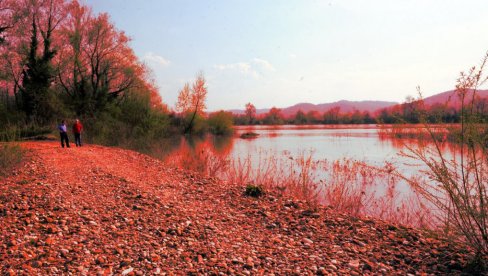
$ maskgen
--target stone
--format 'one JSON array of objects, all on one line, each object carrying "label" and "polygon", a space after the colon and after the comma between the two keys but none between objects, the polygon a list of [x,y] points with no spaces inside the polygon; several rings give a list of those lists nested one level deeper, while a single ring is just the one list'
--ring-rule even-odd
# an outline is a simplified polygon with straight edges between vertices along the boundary
[{"label": "stone", "polygon": [[307,238],[303,238],[302,241],[304,244],[308,244],[309,245],[313,244],[313,241]]},{"label": "stone", "polygon": [[349,267],[356,270],[359,268],[360,264],[359,260],[357,259],[353,260],[351,260],[348,264]]},{"label": "stone", "polygon": [[128,268],[122,271],[121,275],[127,275],[133,271],[135,269],[131,267]]}]

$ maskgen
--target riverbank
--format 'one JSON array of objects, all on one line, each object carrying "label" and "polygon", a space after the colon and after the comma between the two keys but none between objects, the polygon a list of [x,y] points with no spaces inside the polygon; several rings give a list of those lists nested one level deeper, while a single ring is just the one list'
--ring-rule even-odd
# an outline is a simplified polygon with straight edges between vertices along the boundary
[{"label": "riverbank", "polygon": [[220,272],[235,274],[373,274],[460,273],[470,257],[460,244],[453,244],[422,231],[366,218],[354,218],[335,212],[333,208],[321,206],[314,210],[308,210],[306,203],[269,194],[259,198],[245,197],[243,187],[223,184],[216,179],[200,177],[191,172],[169,167],[160,161],[135,152],[121,149],[90,145],[79,148],[60,148],[57,142],[25,142],[20,145],[28,151],[26,161],[7,178],[1,179],[0,203],[1,273],[60,274],[71,272],[77,274],[152,274],[173,272],[198,274]]}]

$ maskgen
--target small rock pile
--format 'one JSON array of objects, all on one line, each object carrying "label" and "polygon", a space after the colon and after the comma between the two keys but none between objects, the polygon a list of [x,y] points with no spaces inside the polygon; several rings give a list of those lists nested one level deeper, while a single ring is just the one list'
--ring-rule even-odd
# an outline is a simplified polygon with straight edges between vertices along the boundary
[{"label": "small rock pile", "polygon": [[0,269],[3,274],[53,274],[100,275],[191,274],[284,275],[357,275],[460,274],[469,257],[468,251],[460,245],[430,236],[425,232],[366,218],[353,218],[322,206],[312,209],[304,202],[280,197],[270,194],[257,198],[244,196],[244,188],[222,183],[216,179],[204,178],[190,172],[168,167],[162,162],[132,151],[97,146],[63,149],[53,142],[26,142],[21,145],[30,150],[30,159],[7,178],[1,179],[0,204]]}]

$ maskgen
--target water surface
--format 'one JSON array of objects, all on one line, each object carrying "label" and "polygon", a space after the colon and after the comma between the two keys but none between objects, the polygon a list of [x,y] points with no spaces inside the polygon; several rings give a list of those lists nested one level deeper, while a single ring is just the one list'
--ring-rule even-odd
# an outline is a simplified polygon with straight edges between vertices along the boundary
[{"label": "water surface", "polygon": [[374,125],[315,125],[311,126],[307,125],[302,126],[288,125],[282,126],[240,126],[236,127],[236,138],[246,132],[253,132],[259,134],[256,138],[248,139],[235,138],[231,152],[232,156],[242,156],[248,154],[254,154],[261,151],[270,151],[277,154],[285,152],[295,156],[305,153],[312,153],[314,159],[323,160],[321,159],[334,160],[348,158],[365,161],[372,164],[378,165],[382,164],[386,161],[398,160],[398,153],[404,148],[398,143],[394,143],[390,140],[380,139],[378,132],[378,126]]}]

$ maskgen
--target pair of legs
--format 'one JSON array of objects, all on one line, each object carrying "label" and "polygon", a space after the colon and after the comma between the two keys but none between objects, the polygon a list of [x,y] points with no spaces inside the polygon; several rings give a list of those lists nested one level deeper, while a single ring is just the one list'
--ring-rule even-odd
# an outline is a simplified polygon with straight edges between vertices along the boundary
[{"label": "pair of legs", "polygon": [[75,141],[75,143],[77,147],[80,146],[80,147],[82,146],[81,139],[81,133],[74,133]]},{"label": "pair of legs", "polygon": [[61,144],[61,145],[64,149],[65,143],[66,141],[66,146],[69,148],[70,147],[69,140],[68,136],[66,132],[60,132]]}]

